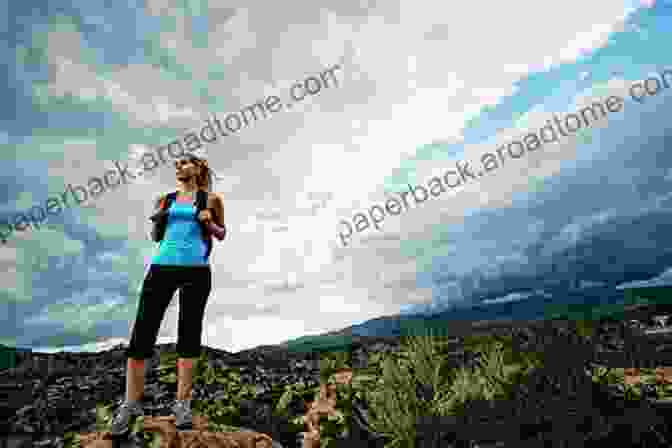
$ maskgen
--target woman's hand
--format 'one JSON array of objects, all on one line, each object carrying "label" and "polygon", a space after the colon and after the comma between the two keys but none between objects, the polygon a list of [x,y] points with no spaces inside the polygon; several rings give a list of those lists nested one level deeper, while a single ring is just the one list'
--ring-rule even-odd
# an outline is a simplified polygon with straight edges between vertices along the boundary
[{"label": "woman's hand", "polygon": [[203,217],[209,219],[206,224],[212,235],[219,240],[223,240],[226,234],[226,230],[224,222],[224,215],[223,202],[219,194],[209,193],[207,210],[208,214],[203,213]]},{"label": "woman's hand", "polygon": [[199,213],[198,218],[201,222],[207,223],[212,220],[212,214],[209,209],[204,209],[206,210],[203,210]]},{"label": "woman's hand", "polygon": [[220,227],[212,221],[209,221],[206,225],[211,234],[216,237],[219,241],[223,240],[226,234],[226,230],[225,226]]}]

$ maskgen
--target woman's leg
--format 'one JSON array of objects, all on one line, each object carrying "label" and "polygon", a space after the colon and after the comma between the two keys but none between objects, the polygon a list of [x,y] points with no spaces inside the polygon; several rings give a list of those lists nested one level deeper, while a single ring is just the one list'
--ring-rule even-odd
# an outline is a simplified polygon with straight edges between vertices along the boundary
[{"label": "woman's leg", "polygon": [[136,359],[128,357],[127,361],[126,384],[126,401],[131,402],[137,402],[141,400],[144,391],[145,373],[145,359]]},{"label": "woman's leg", "polygon": [[166,310],[179,284],[176,279],[172,269],[159,265],[152,265],[144,281],[139,302],[137,314],[128,348],[126,352],[127,358],[126,397],[127,401],[137,401],[141,399],[144,391],[145,369],[145,359],[152,357],[157,335]]},{"label": "woman's leg", "polygon": [[160,266],[151,266],[146,275],[142,286],[136,319],[134,325],[129,346],[126,351],[127,361],[126,384],[126,398],[124,403],[117,409],[110,425],[110,432],[113,437],[128,434],[136,418],[144,413],[140,401],[144,392],[145,374],[145,359],[153,356],[153,347],[166,309],[178,285],[172,271]]},{"label": "woman's leg", "polygon": [[177,400],[191,400],[193,380],[193,364],[201,354],[201,341],[204,313],[208,298],[211,291],[211,273],[210,266],[190,268],[191,272],[185,273],[189,277],[183,282],[179,296],[180,303],[179,310],[177,351],[178,355],[178,381]]},{"label": "woman's leg", "polygon": [[177,400],[191,400],[191,395],[193,383],[193,366],[196,359],[192,358],[178,358],[177,363],[178,376],[177,391]]}]

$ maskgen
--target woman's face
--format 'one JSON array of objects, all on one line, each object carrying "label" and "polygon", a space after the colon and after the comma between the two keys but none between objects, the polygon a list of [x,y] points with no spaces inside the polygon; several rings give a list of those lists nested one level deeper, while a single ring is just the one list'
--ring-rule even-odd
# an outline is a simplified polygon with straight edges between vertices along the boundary
[{"label": "woman's face", "polygon": [[176,177],[179,179],[184,179],[192,177],[198,175],[199,171],[199,166],[195,163],[189,159],[179,159],[175,161]]}]

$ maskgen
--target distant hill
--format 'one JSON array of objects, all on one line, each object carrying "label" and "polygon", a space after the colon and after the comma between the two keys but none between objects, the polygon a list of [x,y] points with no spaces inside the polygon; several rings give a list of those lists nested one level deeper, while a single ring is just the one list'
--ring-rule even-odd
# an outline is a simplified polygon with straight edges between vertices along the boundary
[{"label": "distant hill", "polygon": [[471,307],[457,309],[430,314],[390,315],[369,320],[362,323],[320,335],[306,336],[278,344],[290,350],[338,350],[346,348],[356,341],[380,337],[386,338],[423,333],[430,329],[435,334],[453,337],[483,330],[492,325],[524,325],[532,322],[554,319],[583,320],[597,320],[609,316],[617,320],[626,319],[643,319],[652,314],[672,314],[672,287],[638,288],[631,291],[618,290],[609,286],[597,286],[577,290],[558,289],[544,295],[532,295],[524,299],[509,302],[484,304],[476,303]]}]

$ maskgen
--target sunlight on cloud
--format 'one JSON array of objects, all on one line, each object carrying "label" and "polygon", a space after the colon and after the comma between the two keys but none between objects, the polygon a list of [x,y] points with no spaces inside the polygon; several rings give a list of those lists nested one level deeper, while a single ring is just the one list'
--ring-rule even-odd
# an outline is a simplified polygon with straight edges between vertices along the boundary
[{"label": "sunlight on cloud", "polygon": [[334,295],[326,294],[319,297],[319,309],[321,313],[333,313],[337,314],[344,313],[354,313],[356,314],[361,312],[361,308],[360,304],[354,303],[347,301],[341,295]]},{"label": "sunlight on cloud", "polygon": [[[488,69],[489,65],[496,65],[496,61],[481,60],[464,64],[459,74],[448,70],[443,89],[425,88],[410,92],[403,103],[388,105],[388,120],[370,120],[364,137],[354,137],[353,142],[363,151],[355,156],[348,154],[340,156],[338,163],[323,152],[313,165],[313,177],[324,181],[343,171],[332,169],[340,163],[346,166],[351,178],[358,179],[358,183],[347,183],[340,188],[336,197],[340,206],[354,210],[366,206],[365,198],[380,192],[379,183],[406,157],[429,138],[449,138],[458,135],[465,122],[465,105],[475,112],[486,106],[496,104],[502,97],[515,93],[512,83],[521,73],[505,73],[498,81]],[[388,77],[372,76],[382,84],[394,73],[414,76],[423,58],[416,56],[403,60],[404,67],[396,61],[395,54],[405,54],[404,50],[413,44],[413,32],[403,32],[404,43],[400,43],[400,51],[368,57],[367,33],[372,32],[393,42],[398,38],[389,32],[395,27],[380,24],[377,17],[370,17],[366,27],[361,27],[358,36],[361,42],[355,53],[355,62],[360,70],[371,73],[388,69]],[[545,59],[546,66],[572,61],[584,52],[584,47],[597,48],[605,44],[607,35],[624,18],[622,9],[611,10],[615,24],[593,27],[589,13],[580,24],[573,22],[573,29],[567,29],[566,24],[554,34],[547,31],[544,35],[548,42],[563,43],[563,37],[572,36],[571,44],[560,48],[558,56]],[[501,181],[480,181],[489,186],[487,192],[475,185],[467,186],[461,193],[461,203],[469,201],[468,192],[483,206],[501,201],[503,193],[494,190],[501,188],[501,183],[518,184],[516,188],[527,188],[528,180],[517,182],[510,177],[522,169],[523,162],[517,167],[506,167],[497,174]],[[539,53],[544,46],[536,41],[526,48],[515,46],[518,57],[531,53],[547,54],[548,48]],[[417,23],[427,23],[423,11],[413,8],[405,18],[410,26],[415,16]],[[470,79],[471,97],[457,97],[457,102],[450,100],[467,88],[459,79]],[[558,171],[559,160],[554,170],[546,161],[545,173],[534,173],[539,179]],[[429,172],[426,176],[410,171],[407,180],[430,178]],[[450,68],[459,66],[461,55],[455,52]],[[459,11],[463,17],[455,23],[467,23],[463,18],[476,11]],[[449,109],[441,105],[448,102],[456,113],[452,121]],[[501,42],[504,53],[509,54],[505,39]],[[309,188],[319,189],[324,187],[316,181]],[[484,73],[490,73],[486,85],[478,85],[485,82]],[[478,150],[471,148],[469,155],[475,156]],[[502,179],[507,171],[511,174],[508,180]],[[596,9],[602,18],[604,13],[601,7]],[[384,148],[385,157],[381,157],[379,148]],[[423,165],[432,166],[435,161],[428,161]],[[434,213],[436,210],[424,210],[424,214]],[[527,116],[519,124],[528,124]],[[402,3],[402,10],[406,11],[406,3]],[[496,137],[503,141],[504,134]],[[394,66],[402,70],[389,70]],[[417,135],[426,136],[419,141]],[[461,209],[453,203],[451,208]],[[542,16],[547,13],[537,10]],[[578,28],[578,35],[573,31]]]},{"label": "sunlight on cloud", "polygon": [[[513,194],[518,191],[529,191],[531,186],[538,190],[543,180],[560,172],[561,168],[572,169],[565,161],[590,158],[596,154],[597,149],[589,151],[584,148],[578,155],[576,137],[560,138],[558,143],[545,144],[542,150],[526,154],[524,158],[501,165],[497,169],[474,182],[459,187],[449,194],[444,193],[426,205],[414,209],[411,216],[402,216],[405,231],[422,232],[429,219],[435,220],[440,218],[442,223],[446,223],[449,216],[458,221],[466,210],[509,206],[513,198]],[[480,156],[487,152],[494,153],[497,148],[519,138],[528,131],[535,132],[551,118],[554,113],[560,116],[570,113],[590,104],[594,98],[587,96],[586,91],[575,95],[574,101],[562,110],[542,105],[535,106],[534,110],[518,119],[515,128],[511,128],[497,134],[482,143],[466,146],[463,160],[468,160],[475,173],[480,165]],[[439,161],[429,161],[416,163],[417,178],[429,180],[433,175],[442,175],[446,169],[453,169],[454,165]],[[591,130],[605,128],[621,119],[623,112],[628,106],[627,100],[620,112],[614,112],[591,125]],[[609,89],[603,92],[627,98],[629,83],[617,79],[609,81]],[[443,215],[436,215],[437,210],[441,210]],[[600,102],[607,98],[595,98]]]},{"label": "sunlight on cloud", "polygon": [[[203,344],[233,352],[255,347],[259,345],[276,344],[280,341],[296,338],[306,334],[305,321],[300,319],[291,320],[268,316],[253,316],[245,320],[236,320],[226,317],[217,318],[216,323],[210,322],[206,319],[207,324],[204,324]],[[258,331],[262,327],[267,331]]]},{"label": "sunlight on cloud", "polygon": [[664,286],[668,286],[672,284],[672,268],[667,268],[666,270],[657,276],[646,280],[629,282],[623,283],[617,286],[616,289],[623,289],[645,287]]},{"label": "sunlight on cloud", "polygon": [[591,232],[598,231],[606,226],[607,222],[611,219],[621,215],[613,208],[608,210],[600,210],[599,212],[585,216],[577,216],[573,217],[570,223],[565,226],[551,239],[545,244],[541,254],[548,255],[562,251],[574,246],[580,241],[586,239]]},{"label": "sunlight on cloud", "polygon": [[501,303],[514,302],[527,299],[534,293],[529,292],[529,293],[514,292],[506,295],[507,296],[500,297],[493,299],[484,300],[482,303],[486,304]]}]

